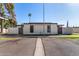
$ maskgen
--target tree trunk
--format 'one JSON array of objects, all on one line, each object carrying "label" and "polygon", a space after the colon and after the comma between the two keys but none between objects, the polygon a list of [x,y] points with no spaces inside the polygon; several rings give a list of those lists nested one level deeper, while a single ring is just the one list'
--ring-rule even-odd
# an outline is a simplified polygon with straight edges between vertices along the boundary
[{"label": "tree trunk", "polygon": [[1,33],[3,33],[3,20],[1,18]]}]

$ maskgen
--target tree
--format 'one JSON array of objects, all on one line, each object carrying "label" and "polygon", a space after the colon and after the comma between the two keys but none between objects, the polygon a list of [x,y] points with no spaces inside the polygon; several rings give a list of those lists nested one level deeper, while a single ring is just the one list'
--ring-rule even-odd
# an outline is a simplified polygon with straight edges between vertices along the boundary
[{"label": "tree", "polygon": [[16,17],[14,11],[14,4],[12,3],[0,3],[0,17],[2,17],[6,18],[7,15],[5,13],[5,8],[8,12],[9,16],[8,17],[8,21],[5,22],[5,18],[3,21],[2,19],[0,20],[1,28],[1,32],[3,32],[3,27],[6,27],[7,25],[12,26],[16,26]]},{"label": "tree", "polygon": [[0,16],[4,16],[3,17],[5,16],[4,5],[3,3],[0,3],[0,13],[1,15]]},{"label": "tree", "polygon": [[[0,3],[0,17],[4,17],[5,16],[4,5],[3,3]],[[0,18],[1,24],[1,32],[3,32],[3,21],[5,20],[1,19]]]},{"label": "tree", "polygon": [[29,13],[28,15],[29,19],[29,24],[31,20],[31,15],[33,14]]},{"label": "tree", "polygon": [[9,15],[10,19],[9,17],[10,24],[11,22],[14,27],[16,24],[16,19],[14,11],[14,4],[12,3],[5,3],[5,5],[4,3],[5,7],[7,10],[10,16]]}]

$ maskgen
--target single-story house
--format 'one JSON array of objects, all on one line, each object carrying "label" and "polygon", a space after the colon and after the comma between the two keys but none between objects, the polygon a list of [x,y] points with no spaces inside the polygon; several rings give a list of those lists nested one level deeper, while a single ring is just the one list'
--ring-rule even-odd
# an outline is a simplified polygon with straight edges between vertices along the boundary
[{"label": "single-story house", "polygon": [[58,34],[58,29],[57,31],[58,27],[57,29],[57,23],[25,23],[23,29],[23,34]]},{"label": "single-story house", "polygon": [[72,34],[72,28],[68,27],[64,27],[60,25],[59,25],[56,23],[25,23],[21,25],[17,25],[17,26],[12,28],[8,28],[8,32],[9,30],[8,34],[17,34],[30,35],[35,35],[33,34],[37,35],[41,35],[44,34],[48,35],[53,34]]}]

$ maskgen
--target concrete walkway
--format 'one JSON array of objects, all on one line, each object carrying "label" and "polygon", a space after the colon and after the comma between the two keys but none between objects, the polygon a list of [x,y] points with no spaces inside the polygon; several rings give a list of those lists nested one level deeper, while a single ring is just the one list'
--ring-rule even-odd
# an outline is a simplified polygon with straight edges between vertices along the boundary
[{"label": "concrete walkway", "polygon": [[45,55],[44,52],[43,46],[41,38],[37,38],[36,47],[35,51],[34,56],[44,56]]}]

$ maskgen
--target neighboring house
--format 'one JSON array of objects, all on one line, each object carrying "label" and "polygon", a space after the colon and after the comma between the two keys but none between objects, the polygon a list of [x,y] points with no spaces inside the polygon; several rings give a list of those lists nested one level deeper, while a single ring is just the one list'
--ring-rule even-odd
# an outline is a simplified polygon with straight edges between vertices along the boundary
[{"label": "neighboring house", "polygon": [[56,23],[25,23],[21,25],[17,25],[17,26],[12,28],[8,28],[8,32],[9,30],[8,34],[17,34],[30,35],[35,35],[33,34],[37,35],[41,35],[44,34],[46,35],[55,34],[72,34],[72,28],[68,28],[70,27],[66,28],[65,26],[65,28],[60,25],[59,25]]},{"label": "neighboring house", "polygon": [[7,34],[23,34],[22,30],[23,31],[22,25],[18,25],[15,27],[9,27],[8,30]]},{"label": "neighboring house", "polygon": [[79,33],[79,27],[72,27],[73,29],[73,33]]},{"label": "neighboring house", "polygon": [[[5,28],[3,28],[3,32],[1,33],[7,33],[9,31]],[[0,34],[1,32],[1,25],[0,27]]]},{"label": "neighboring house", "polygon": [[62,26],[65,26],[63,25],[58,25],[58,34],[62,34]]},{"label": "neighboring house", "polygon": [[66,34],[64,35],[68,34],[72,34],[73,32],[73,31],[72,27],[62,27],[62,34]]}]

